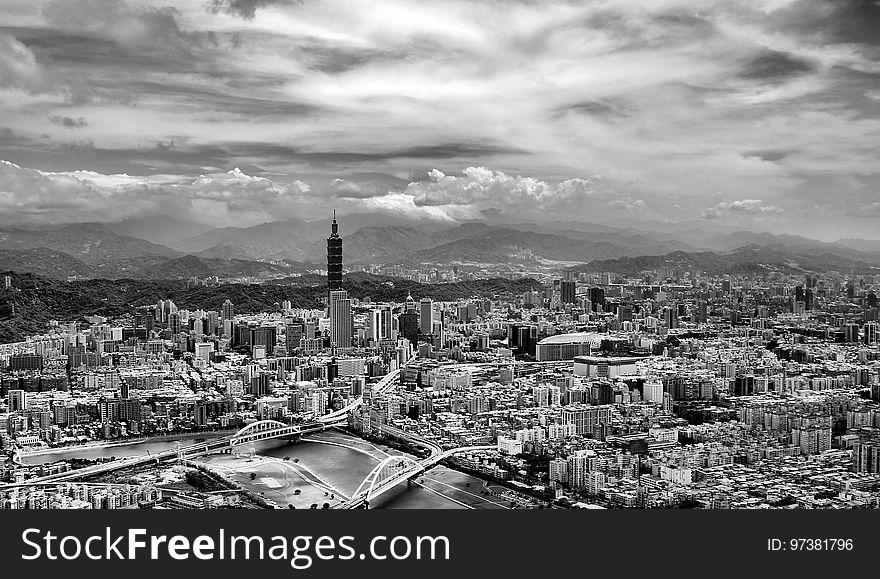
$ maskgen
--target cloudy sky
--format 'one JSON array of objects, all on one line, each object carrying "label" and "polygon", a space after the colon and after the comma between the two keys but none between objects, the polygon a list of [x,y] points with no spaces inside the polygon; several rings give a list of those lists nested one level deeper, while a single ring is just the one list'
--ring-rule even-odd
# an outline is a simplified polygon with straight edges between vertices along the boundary
[{"label": "cloudy sky", "polygon": [[381,211],[441,221],[491,217],[531,220],[575,219],[617,223],[685,223],[705,227],[741,227],[822,237],[880,237],[880,0],[484,0],[436,1],[376,0],[0,0],[0,224],[109,220],[168,212],[221,225],[248,225],[286,217],[318,218],[334,207],[343,212]]}]

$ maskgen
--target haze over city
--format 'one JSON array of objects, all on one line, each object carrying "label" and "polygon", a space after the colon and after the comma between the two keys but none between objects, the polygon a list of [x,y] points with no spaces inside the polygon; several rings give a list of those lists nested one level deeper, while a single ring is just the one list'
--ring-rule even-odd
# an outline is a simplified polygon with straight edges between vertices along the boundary
[{"label": "haze over city", "polygon": [[49,1],[0,0],[0,223],[1,226],[100,221],[168,214],[218,225],[247,226],[285,218],[326,219],[332,208],[451,223],[470,220],[534,221],[575,220],[652,228],[675,224],[725,230],[747,229],[807,235],[826,240],[876,236],[880,89],[880,8],[874,1],[750,0],[735,3],[700,0],[629,1],[464,2],[221,0],[183,2],[120,0]]}]

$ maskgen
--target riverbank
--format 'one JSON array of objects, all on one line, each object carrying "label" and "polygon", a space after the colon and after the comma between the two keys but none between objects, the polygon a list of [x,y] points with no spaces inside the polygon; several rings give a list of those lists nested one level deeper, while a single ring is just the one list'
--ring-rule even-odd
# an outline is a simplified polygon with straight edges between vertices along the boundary
[{"label": "riverbank", "polygon": [[215,438],[226,435],[235,430],[218,430],[203,432],[186,432],[149,437],[120,440],[109,442],[98,440],[63,446],[41,448],[37,450],[30,450],[18,449],[19,458],[24,459],[52,454],[64,454],[99,448],[115,448],[150,443],[172,442],[177,440],[195,438]]}]

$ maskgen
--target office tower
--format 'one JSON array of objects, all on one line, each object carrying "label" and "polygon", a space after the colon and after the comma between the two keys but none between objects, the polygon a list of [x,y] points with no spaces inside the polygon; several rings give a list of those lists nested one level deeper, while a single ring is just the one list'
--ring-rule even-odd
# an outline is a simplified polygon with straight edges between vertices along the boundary
[{"label": "office tower", "polygon": [[379,309],[373,309],[368,312],[366,321],[367,339],[375,343],[382,339],[383,332],[382,317],[382,311]]},{"label": "office tower", "polygon": [[289,356],[292,354],[300,347],[300,343],[304,336],[305,322],[301,319],[295,319],[290,323],[286,324],[285,331],[285,338],[286,350]]},{"label": "office tower", "polygon": [[334,290],[330,292],[330,336],[331,346],[337,348],[351,348],[353,323],[352,320],[351,300],[348,296],[347,292],[343,290]]},{"label": "office tower", "polygon": [[868,322],[864,324],[864,343],[870,345],[877,343],[877,322]]},{"label": "office tower", "polygon": [[433,301],[429,298],[425,297],[420,300],[420,319],[419,326],[420,332],[424,335],[428,335],[433,333]]},{"label": "office tower", "polygon": [[563,303],[568,304],[572,304],[576,303],[576,282],[572,280],[561,280],[561,299]]},{"label": "office tower", "polygon": [[27,392],[20,389],[11,389],[8,393],[8,398],[9,410],[12,412],[20,412],[26,410],[27,400]]},{"label": "office tower", "polygon": [[846,342],[858,342],[859,332],[858,325],[854,323],[848,323],[844,325],[844,338]]},{"label": "office tower", "polygon": [[600,287],[594,287],[589,289],[589,300],[591,304],[594,311],[604,311],[605,305],[605,292],[604,288]]},{"label": "office tower", "polygon": [[394,339],[394,319],[391,307],[383,306],[380,310],[380,322],[381,328],[380,335],[380,339]]},{"label": "office tower", "polygon": [[148,336],[153,331],[155,324],[155,316],[152,311],[148,310],[144,312],[144,326],[146,330]]},{"label": "office tower", "polygon": [[415,302],[410,294],[406,300],[404,309],[399,318],[399,329],[400,335],[408,340],[413,344],[417,344],[419,332],[419,315],[416,309]]},{"label": "office tower", "polygon": [[338,232],[338,226],[334,209],[334,215],[331,227],[331,234],[327,239],[327,260],[328,282],[328,297],[332,291],[342,290],[343,257],[343,241]]},{"label": "office tower", "polygon": [[168,325],[173,335],[180,333],[181,329],[181,323],[180,319],[179,314],[175,312],[176,313],[170,313],[168,317]]},{"label": "office tower", "polygon": [[535,356],[537,347],[537,326],[526,324],[510,324],[508,327],[508,345],[513,351],[515,355],[528,355]]},{"label": "office tower", "polygon": [[218,335],[220,332],[220,326],[218,313],[215,311],[208,311],[206,319],[207,329],[207,333],[211,335]]},{"label": "office tower", "polygon": [[666,308],[664,312],[664,323],[668,329],[674,329],[679,327],[678,318],[678,311],[677,307],[673,305],[673,306]]},{"label": "office tower", "polygon": [[224,303],[222,307],[222,313],[221,315],[223,320],[225,321],[234,319],[234,306],[228,298]]}]

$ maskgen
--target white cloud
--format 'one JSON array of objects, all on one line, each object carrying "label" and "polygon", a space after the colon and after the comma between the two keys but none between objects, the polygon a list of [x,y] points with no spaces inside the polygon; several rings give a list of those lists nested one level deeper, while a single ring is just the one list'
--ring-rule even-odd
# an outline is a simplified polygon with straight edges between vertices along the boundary
[{"label": "white cloud", "polygon": [[15,88],[31,91],[44,90],[48,85],[48,78],[46,72],[37,59],[32,50],[9,34],[0,33],[0,87]]},{"label": "white cloud", "polygon": [[745,199],[729,202],[721,202],[710,208],[704,212],[704,217],[711,219],[716,219],[730,213],[735,213],[752,215],[771,214],[777,214],[785,212],[782,208],[775,205],[771,205],[765,204],[761,199]]}]

